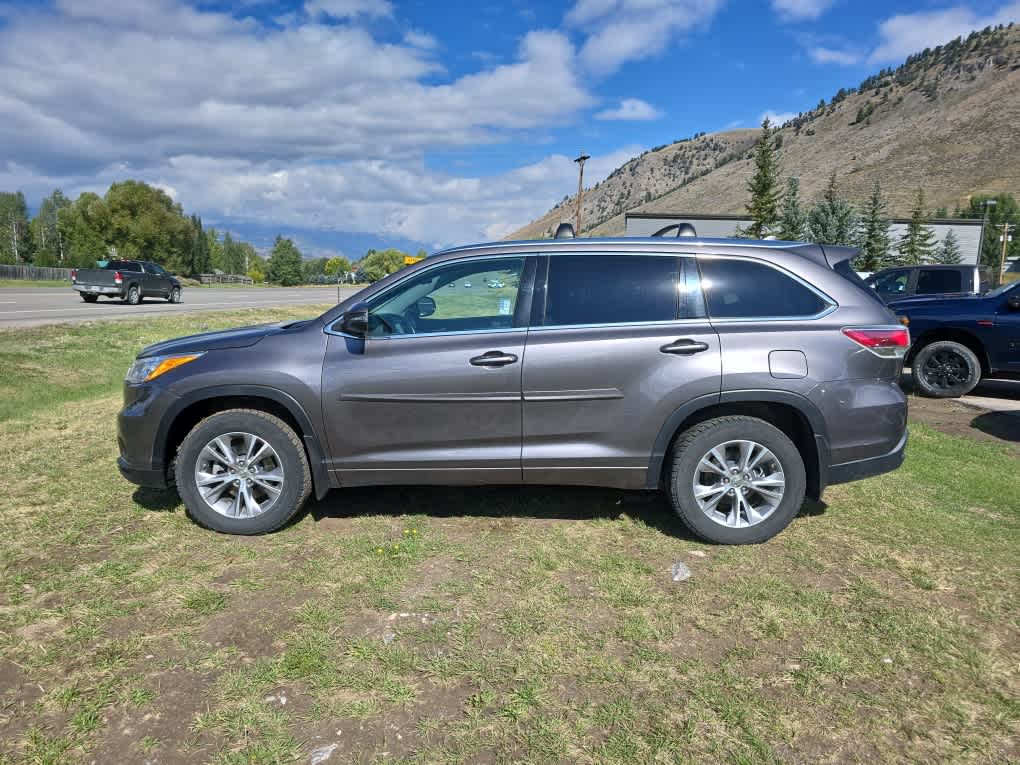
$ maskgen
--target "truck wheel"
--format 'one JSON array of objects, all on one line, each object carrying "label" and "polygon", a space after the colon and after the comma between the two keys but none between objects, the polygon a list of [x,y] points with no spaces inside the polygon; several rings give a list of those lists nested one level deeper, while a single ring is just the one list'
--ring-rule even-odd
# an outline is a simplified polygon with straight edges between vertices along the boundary
[{"label": "truck wheel", "polygon": [[912,365],[913,377],[917,390],[926,396],[939,398],[963,396],[968,393],[981,381],[981,364],[975,353],[965,345],[951,341],[936,341],[922,347],[913,358]]},{"label": "truck wheel", "polygon": [[84,302],[89,303],[96,303],[98,299],[98,295],[88,294],[82,294],[81,296]]},{"label": "truck wheel", "polygon": [[675,511],[689,529],[704,540],[720,544],[750,544],[764,542],[782,531],[798,513],[806,493],[806,473],[803,460],[796,446],[781,430],[762,420],[746,416],[725,416],[702,422],[679,435],[672,451],[669,493]]},{"label": "truck wheel", "polygon": [[180,288],[175,287],[171,289],[167,299],[169,303],[177,304],[181,302],[181,292]]},{"label": "truck wheel", "polygon": [[175,467],[175,477],[177,488],[191,518],[202,526],[224,533],[246,535],[267,533],[283,527],[301,508],[311,492],[312,484],[309,464],[303,444],[292,428],[281,419],[258,410],[233,409],[216,413],[198,423],[185,438],[178,452]]},{"label": "truck wheel", "polygon": [[133,284],[129,289],[125,298],[125,302],[130,305],[138,305],[141,301],[141,294],[139,288]]}]

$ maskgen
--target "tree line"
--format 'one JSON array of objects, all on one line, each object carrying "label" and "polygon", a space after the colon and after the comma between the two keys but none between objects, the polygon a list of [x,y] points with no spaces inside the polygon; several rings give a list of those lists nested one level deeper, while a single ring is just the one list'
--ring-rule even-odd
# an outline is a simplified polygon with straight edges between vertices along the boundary
[{"label": "tree line", "polygon": [[[886,202],[879,179],[874,180],[871,194],[861,207],[856,207],[839,192],[836,171],[832,173],[822,198],[809,206],[801,200],[798,179],[788,178],[782,183],[777,129],[766,118],[753,151],[754,172],[747,185],[750,198],[745,208],[752,221],[747,228],[738,230],[738,236],[753,238],[772,236],[784,240],[853,246],[861,250],[853,265],[859,271],[876,271],[891,266],[933,263],[955,264],[962,261],[958,237],[950,230],[940,243],[931,227],[923,189],[918,188],[906,229],[896,241],[892,240]],[[1003,224],[1020,224],[1020,208],[1011,194],[971,196],[968,208],[956,207],[954,218],[987,218],[981,249],[980,263],[998,272],[1001,256],[1000,232]],[[1007,257],[1020,255],[1020,240],[1008,244]],[[937,218],[947,218],[947,209],[941,208],[934,213]]]},{"label": "tree line", "polygon": [[265,278],[267,264],[251,244],[236,239],[228,232],[221,233],[213,228],[205,228],[197,215],[186,216],[181,206],[162,190],[139,181],[129,180],[112,184],[104,196],[86,191],[72,201],[58,189],[43,199],[36,214],[31,216],[22,192],[0,192],[0,263],[21,263],[39,266],[88,267],[107,259],[140,259],[158,263],[168,270],[182,275],[193,276],[214,271]]},{"label": "tree line", "polygon": [[292,240],[278,235],[267,258],[260,255],[253,245],[204,224],[198,215],[186,215],[181,206],[163,190],[139,181],[130,180],[112,184],[104,196],[86,191],[72,201],[58,189],[43,199],[35,215],[30,215],[23,192],[0,192],[0,263],[79,268],[94,266],[97,261],[112,259],[138,259],[158,263],[169,271],[188,277],[215,272],[248,276],[256,282],[266,281],[287,286],[308,283],[333,283],[354,276],[358,282],[373,282],[405,266],[406,253],[398,249],[370,250],[356,265],[344,256],[305,258]]}]

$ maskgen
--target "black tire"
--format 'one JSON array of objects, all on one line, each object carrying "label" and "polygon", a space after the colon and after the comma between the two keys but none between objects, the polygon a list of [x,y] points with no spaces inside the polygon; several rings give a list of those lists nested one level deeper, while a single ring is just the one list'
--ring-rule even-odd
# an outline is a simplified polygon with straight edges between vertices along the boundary
[{"label": "black tire", "polygon": [[169,303],[178,304],[181,302],[181,291],[179,287],[175,287],[171,289],[167,299]]},{"label": "black tire", "polygon": [[124,299],[124,302],[130,305],[138,305],[141,301],[141,293],[139,287],[135,285],[129,286],[129,288]]},{"label": "black tire", "polygon": [[916,390],[925,396],[939,398],[959,397],[968,394],[981,380],[981,364],[976,354],[965,345],[951,341],[936,341],[923,346],[914,356],[911,366]]},{"label": "black tire", "polygon": [[[670,499],[677,515],[693,533],[707,541],[720,544],[752,544],[764,542],[785,529],[800,510],[806,491],[806,473],[803,459],[797,448],[787,435],[772,425],[760,419],[747,416],[726,416],[705,421],[678,435],[670,455],[668,487]],[[709,517],[695,499],[693,484],[702,459],[712,449],[728,442],[738,440],[753,441],[769,450],[781,467],[785,478],[784,492],[778,505],[762,521],[743,527],[730,527]],[[762,498],[751,491],[752,501],[759,502]],[[730,500],[724,496],[722,502],[728,504]]]},{"label": "black tire", "polygon": [[[254,535],[272,532],[286,525],[302,507],[313,489],[308,458],[300,438],[286,422],[270,414],[258,410],[232,409],[213,414],[198,423],[185,438],[178,451],[175,467],[175,478],[178,491],[187,509],[189,517],[201,526],[223,533],[241,535]],[[249,433],[268,443],[277,454],[284,473],[283,488],[275,503],[261,514],[246,518],[228,517],[209,506],[200,494],[195,477],[196,464],[205,446],[213,439],[228,433]]]},{"label": "black tire", "polygon": [[81,296],[84,302],[89,303],[96,303],[98,299],[99,295],[81,293]]}]

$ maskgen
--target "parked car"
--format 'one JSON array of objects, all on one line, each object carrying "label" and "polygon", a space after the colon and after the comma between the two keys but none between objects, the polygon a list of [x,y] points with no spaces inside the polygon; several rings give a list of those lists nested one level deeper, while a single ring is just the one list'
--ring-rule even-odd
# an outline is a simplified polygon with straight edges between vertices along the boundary
[{"label": "parked car", "polygon": [[85,302],[94,303],[101,297],[118,298],[131,305],[136,305],[147,297],[158,297],[173,303],[180,303],[182,296],[181,284],[177,278],[158,265],[150,262],[133,260],[110,260],[101,268],[71,270],[72,287],[79,293]]},{"label": "parked car", "polygon": [[990,272],[986,268],[970,265],[924,265],[887,268],[870,276],[865,280],[886,302],[915,295],[981,294],[991,287]]},{"label": "parked car", "polygon": [[[887,472],[901,465],[906,441],[906,397],[897,384],[910,334],[851,270],[852,249],[775,241],[684,239],[569,239],[498,243],[451,249],[389,276],[315,319],[202,334],[159,343],[142,350],[128,373],[118,425],[121,473],[130,481],[153,487],[175,484],[193,520],[217,531],[239,534],[267,533],[286,524],[313,492],[320,499],[331,488],[392,484],[566,484],[664,490],[680,518],[700,537],[719,543],[761,543],[788,526],[807,496],[820,499],[826,486]],[[443,288],[450,283],[482,278],[488,272],[512,287],[470,296]]]},{"label": "parked car", "polygon": [[914,339],[906,363],[911,367],[915,386],[920,392],[932,397],[959,397],[971,391],[983,377],[1007,376],[1020,374],[1020,282],[1013,282],[980,296],[963,296],[952,298],[933,298],[915,297],[892,302],[888,305],[909,327]]}]

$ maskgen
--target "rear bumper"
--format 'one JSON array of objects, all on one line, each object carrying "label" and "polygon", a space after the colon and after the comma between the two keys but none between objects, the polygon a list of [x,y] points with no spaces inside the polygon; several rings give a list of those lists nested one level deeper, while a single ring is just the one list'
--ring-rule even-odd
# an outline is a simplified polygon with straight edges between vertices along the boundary
[{"label": "rear bumper", "polygon": [[904,458],[909,432],[905,430],[902,438],[894,449],[883,455],[830,466],[828,480],[829,485],[849,482],[875,476],[895,470],[902,465]]},{"label": "rear bumper", "polygon": [[108,295],[122,295],[123,291],[123,287],[104,286],[73,284],[72,287],[77,291],[85,294]]}]

